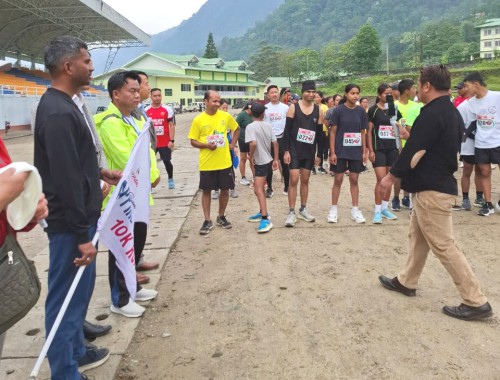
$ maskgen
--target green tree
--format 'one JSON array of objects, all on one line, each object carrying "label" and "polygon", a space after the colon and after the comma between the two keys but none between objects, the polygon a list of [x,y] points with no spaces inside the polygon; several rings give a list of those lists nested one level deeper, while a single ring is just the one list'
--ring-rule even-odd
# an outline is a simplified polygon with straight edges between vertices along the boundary
[{"label": "green tree", "polygon": [[378,60],[382,52],[380,39],[376,30],[370,23],[365,23],[359,30],[355,36],[341,47],[340,51],[342,66],[343,69],[349,72],[364,72],[377,70]]},{"label": "green tree", "polygon": [[288,76],[288,73],[283,73],[283,66],[279,64],[283,58],[283,51],[280,47],[269,45],[263,45],[255,54],[250,57],[249,62],[250,69],[254,72],[253,78],[256,80],[263,81],[269,77],[284,76]]},{"label": "green tree", "polygon": [[203,58],[218,58],[219,56],[217,49],[214,42],[212,32],[209,32],[208,38],[205,51]]}]

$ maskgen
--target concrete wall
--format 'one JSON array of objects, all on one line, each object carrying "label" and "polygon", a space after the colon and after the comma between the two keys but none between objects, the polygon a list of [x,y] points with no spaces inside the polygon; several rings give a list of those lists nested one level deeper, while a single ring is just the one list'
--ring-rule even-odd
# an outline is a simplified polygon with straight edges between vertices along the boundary
[{"label": "concrete wall", "polygon": [[[0,130],[5,129],[5,122],[9,120],[11,127],[21,126],[25,126],[28,128],[31,124],[31,117],[32,111],[38,103],[40,98],[35,96],[23,97],[11,95],[0,95]],[[98,106],[106,106],[110,103],[108,98],[102,97],[104,98],[86,98],[87,105],[92,113],[95,113]]]}]

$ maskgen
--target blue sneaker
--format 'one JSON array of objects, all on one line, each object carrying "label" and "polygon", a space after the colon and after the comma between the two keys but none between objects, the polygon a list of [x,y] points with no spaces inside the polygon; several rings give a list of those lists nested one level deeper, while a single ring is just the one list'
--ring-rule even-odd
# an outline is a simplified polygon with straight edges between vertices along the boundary
[{"label": "blue sneaker", "polygon": [[406,196],[404,197],[403,198],[401,204],[402,207],[409,209],[410,207],[410,198]]},{"label": "blue sneaker", "polygon": [[171,179],[168,179],[168,188],[170,189],[174,189],[175,187],[174,179],[173,178],[169,178]]},{"label": "blue sneaker", "polygon": [[383,209],[381,213],[382,217],[383,217],[389,220],[395,220],[397,219],[396,215],[395,215],[388,209]]},{"label": "blue sneaker", "polygon": [[391,209],[394,211],[401,211],[400,202],[399,198],[393,198],[391,204]]},{"label": "blue sneaker", "polygon": [[261,219],[258,229],[257,228],[258,233],[265,233],[271,230],[273,226],[273,225],[269,219]]},{"label": "blue sneaker", "polygon": [[381,212],[375,212],[373,219],[373,224],[382,224],[382,216]]},{"label": "blue sneaker", "polygon": [[259,213],[249,216],[247,220],[250,222],[260,222],[262,219],[262,215],[259,211]]}]

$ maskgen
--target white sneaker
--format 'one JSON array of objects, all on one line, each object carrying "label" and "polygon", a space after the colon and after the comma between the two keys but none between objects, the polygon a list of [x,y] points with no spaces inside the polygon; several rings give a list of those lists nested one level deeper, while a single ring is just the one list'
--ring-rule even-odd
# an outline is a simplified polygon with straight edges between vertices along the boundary
[{"label": "white sneaker", "polygon": [[236,190],[237,189],[234,189],[230,190],[230,196],[233,198],[238,198],[238,194]]},{"label": "white sneaker", "polygon": [[287,216],[285,224],[285,227],[294,227],[295,224],[297,220],[295,213],[291,211]]},{"label": "white sneaker", "polygon": [[140,317],[144,314],[145,308],[139,305],[130,299],[128,304],[120,308],[113,305],[110,306],[110,308],[111,312],[122,315],[129,318],[135,318]]},{"label": "white sneaker", "polygon": [[244,177],[240,180],[240,184],[245,186],[249,186],[250,185],[250,181]]},{"label": "white sneaker", "polygon": [[359,224],[365,223],[366,221],[360,210],[359,210],[355,212],[351,212],[351,219],[355,221]]},{"label": "white sneaker", "polygon": [[157,290],[143,288],[136,293],[135,301],[148,301],[154,299],[158,294]]},{"label": "white sneaker", "polygon": [[219,191],[215,190],[215,192],[214,190],[211,196],[212,199],[219,199]]},{"label": "white sneaker", "polygon": [[315,221],[315,217],[310,214],[305,207],[302,211],[299,211],[299,213],[298,218],[299,218],[307,222],[313,222]]},{"label": "white sneaker", "polygon": [[330,211],[328,215],[327,220],[330,223],[337,223],[338,219],[338,215],[337,211],[331,210]]},{"label": "white sneaker", "polygon": [[497,165],[495,164],[491,164],[491,168],[492,170],[496,169]]}]

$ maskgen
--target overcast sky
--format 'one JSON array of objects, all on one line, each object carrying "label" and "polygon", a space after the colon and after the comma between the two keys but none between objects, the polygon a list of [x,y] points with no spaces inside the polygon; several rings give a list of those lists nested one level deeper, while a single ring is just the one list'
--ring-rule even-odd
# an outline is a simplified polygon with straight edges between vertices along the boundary
[{"label": "overcast sky", "polygon": [[128,19],[148,34],[156,34],[167,29],[179,25],[182,21],[191,17],[193,13],[196,13],[207,0],[182,0],[178,1],[156,0],[105,0],[103,1]]}]

